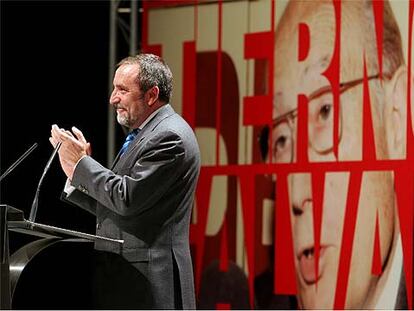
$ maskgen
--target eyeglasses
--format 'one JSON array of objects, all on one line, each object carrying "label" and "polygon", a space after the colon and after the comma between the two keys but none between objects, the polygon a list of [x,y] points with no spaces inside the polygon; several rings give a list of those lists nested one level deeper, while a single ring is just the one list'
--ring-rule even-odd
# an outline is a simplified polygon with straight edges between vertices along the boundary
[{"label": "eyeglasses", "polygon": [[[333,128],[334,124],[333,111],[333,95],[331,86],[325,86],[315,91],[308,96],[308,111],[309,137],[310,147],[319,154],[327,154],[333,151],[334,147],[333,142]],[[280,116],[273,120],[272,125],[272,135],[269,136],[270,131],[269,126],[265,126],[261,131],[258,140],[262,158],[266,162],[268,155],[269,144],[272,149],[272,157],[273,163],[291,163],[294,159],[294,136],[296,133],[298,109],[295,108]],[[365,79],[363,78],[341,83],[339,86],[339,94],[340,94],[362,83]],[[341,142],[342,134],[342,112],[339,104],[339,136],[338,143]],[[367,80],[377,79],[381,76],[377,73],[376,75],[368,76]]]}]

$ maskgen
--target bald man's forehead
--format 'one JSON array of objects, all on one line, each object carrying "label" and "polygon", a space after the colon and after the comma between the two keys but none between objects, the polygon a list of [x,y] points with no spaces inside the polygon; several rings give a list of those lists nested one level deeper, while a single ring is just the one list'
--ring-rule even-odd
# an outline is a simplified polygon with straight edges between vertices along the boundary
[{"label": "bald man's forehead", "polygon": [[[340,50],[340,64],[341,80],[353,79],[360,75],[361,62],[364,48],[362,29],[367,28],[358,26],[369,21],[360,21],[364,9],[361,1],[342,1],[340,8],[340,19],[336,17],[334,5],[331,1],[291,1],[286,9],[276,31],[275,50],[275,78],[292,75],[289,71],[296,71],[293,75],[297,75],[294,83],[300,83],[299,77],[314,69],[318,71],[329,66],[333,58],[336,40],[340,40],[339,44]],[[299,49],[304,40],[303,35],[298,32],[300,23],[309,33],[309,49],[304,58],[299,60]]]},{"label": "bald man's forehead", "polygon": [[[330,37],[327,39],[335,39],[329,34],[324,35],[328,31],[330,32],[336,28],[336,20],[334,7],[331,1],[291,1],[287,7],[280,21],[276,31],[276,40],[281,39],[279,40],[293,39],[292,36],[297,33],[298,25],[302,23],[308,25],[311,31],[309,35],[316,37],[323,35],[324,37]],[[313,28],[318,28],[317,32],[311,30]]]},{"label": "bald man's forehead", "polygon": [[[313,91],[316,87],[321,87],[324,82],[319,79],[321,75],[329,66],[333,56],[335,45],[335,14],[333,4],[325,2],[317,3],[315,7],[309,5],[309,1],[294,1],[292,5],[287,8],[286,15],[281,21],[277,30],[275,46],[275,69],[274,73],[275,83],[275,103],[279,105],[283,101],[287,100],[293,103],[297,102],[294,95],[300,93],[307,94]],[[306,53],[304,59],[299,60],[299,45],[305,41],[303,37],[309,35],[309,49]],[[308,30],[303,33],[299,34],[299,23],[305,24]],[[296,8],[299,10],[298,14],[292,14]]]}]

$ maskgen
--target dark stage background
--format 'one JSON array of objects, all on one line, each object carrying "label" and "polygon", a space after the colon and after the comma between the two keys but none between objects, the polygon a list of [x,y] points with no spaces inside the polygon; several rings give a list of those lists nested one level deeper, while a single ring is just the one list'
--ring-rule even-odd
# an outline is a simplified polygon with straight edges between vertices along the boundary
[{"label": "dark stage background", "polygon": [[[1,145],[0,172],[2,173],[27,149],[35,142],[39,144],[38,148],[7,177],[0,184],[0,203],[10,205],[24,211],[26,219],[28,218],[36,187],[47,161],[53,150],[48,140],[51,126],[55,123],[67,129],[74,125],[81,129],[92,145],[94,158],[106,165],[106,152],[108,88],[109,14],[109,1],[72,1],[68,2],[56,1],[1,1]],[[41,188],[38,211],[36,221],[42,223],[91,233],[95,231],[95,218],[87,212],[63,202],[59,198],[66,178],[56,158]],[[122,130],[117,128],[117,142],[120,146],[122,139]]]}]

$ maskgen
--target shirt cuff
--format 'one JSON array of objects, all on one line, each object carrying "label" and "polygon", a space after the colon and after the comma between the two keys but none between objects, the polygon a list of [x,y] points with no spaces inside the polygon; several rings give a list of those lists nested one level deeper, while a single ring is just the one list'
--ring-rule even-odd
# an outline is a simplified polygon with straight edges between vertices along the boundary
[{"label": "shirt cuff", "polygon": [[67,179],[64,187],[64,194],[65,192],[67,196],[71,195],[74,190],[76,189],[75,187],[70,185],[71,182],[68,177]]},{"label": "shirt cuff", "polygon": [[[71,181],[68,177],[67,179],[64,187],[64,191],[68,197],[76,189],[75,187],[71,185]],[[88,155],[85,155],[81,157],[75,165],[74,170],[75,171],[77,166],[82,159]]]}]

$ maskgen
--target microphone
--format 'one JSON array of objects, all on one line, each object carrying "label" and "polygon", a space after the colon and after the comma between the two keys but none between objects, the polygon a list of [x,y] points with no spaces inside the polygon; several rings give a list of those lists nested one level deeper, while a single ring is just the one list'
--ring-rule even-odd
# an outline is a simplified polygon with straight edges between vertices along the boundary
[{"label": "microphone", "polygon": [[15,166],[16,168],[29,154],[39,145],[36,143],[34,143],[23,155],[6,170],[0,177],[0,181],[4,178],[10,173],[14,170]]},{"label": "microphone", "polygon": [[40,189],[41,186],[44,178],[46,174],[49,169],[51,164],[57,153],[61,145],[60,141],[56,146],[45,167],[41,177],[38,184],[34,199],[32,203],[29,219],[29,222],[34,223],[35,221],[36,216],[38,207],[38,201]]}]

